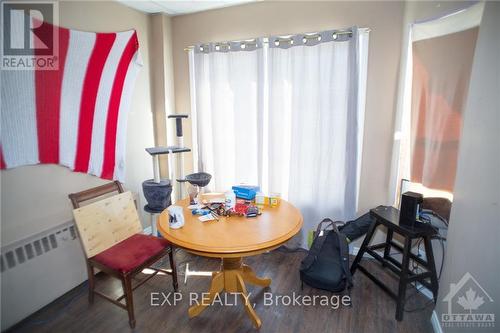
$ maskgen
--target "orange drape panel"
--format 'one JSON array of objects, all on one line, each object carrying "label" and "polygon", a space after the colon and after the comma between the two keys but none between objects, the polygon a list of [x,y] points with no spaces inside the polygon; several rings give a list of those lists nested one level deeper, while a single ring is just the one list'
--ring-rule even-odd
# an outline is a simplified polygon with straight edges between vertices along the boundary
[{"label": "orange drape panel", "polygon": [[413,70],[411,120],[411,145],[412,149],[411,174],[411,182],[422,183],[426,187],[452,192],[456,174],[458,151],[461,133],[463,111],[465,106],[478,28],[475,28],[438,37],[413,42]]}]

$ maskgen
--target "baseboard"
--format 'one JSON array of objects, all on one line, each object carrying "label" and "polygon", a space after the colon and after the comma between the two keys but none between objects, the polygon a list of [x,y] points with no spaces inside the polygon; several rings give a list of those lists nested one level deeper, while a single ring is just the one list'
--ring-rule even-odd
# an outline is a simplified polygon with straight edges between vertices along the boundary
[{"label": "baseboard", "polygon": [[419,283],[417,283],[416,286],[420,293],[430,300],[434,299],[433,298],[433,294],[432,291],[428,289],[428,288],[424,286]]},{"label": "baseboard", "polygon": [[433,329],[434,333],[443,333],[442,327],[441,327],[440,323],[439,318],[435,310],[434,310],[431,317],[431,322]]},{"label": "baseboard", "polygon": [[[360,247],[356,246],[351,246],[349,249],[349,251],[350,255],[355,256],[357,255],[360,249]],[[374,258],[370,255],[366,253],[363,256],[363,258],[373,259]]]}]

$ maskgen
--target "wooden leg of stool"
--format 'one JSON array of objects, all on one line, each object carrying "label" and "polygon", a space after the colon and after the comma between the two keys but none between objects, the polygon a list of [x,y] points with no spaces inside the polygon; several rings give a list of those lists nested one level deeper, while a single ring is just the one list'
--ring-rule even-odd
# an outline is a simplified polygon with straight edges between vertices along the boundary
[{"label": "wooden leg of stool", "polygon": [[403,315],[406,295],[406,291],[408,280],[409,267],[409,263],[411,247],[411,238],[405,236],[405,240],[403,252],[402,267],[400,279],[399,284],[397,299],[396,316],[396,320],[400,321],[403,319]]},{"label": "wooden leg of stool", "polygon": [[354,274],[360,261],[362,258],[367,246],[368,246],[378,225],[378,221],[374,221],[371,225],[364,239],[360,249],[357,255],[356,256],[354,261],[351,266],[350,270],[352,275]]},{"label": "wooden leg of stool", "polygon": [[387,230],[386,243],[385,241],[384,256],[383,254],[384,259],[386,259],[390,257],[391,244],[393,236],[393,230],[389,228]]},{"label": "wooden leg of stool", "polygon": [[430,280],[431,280],[432,291],[434,300],[435,303],[437,300],[438,288],[438,280],[436,270],[435,260],[434,259],[432,246],[431,239],[429,236],[425,236],[427,237],[424,237],[424,242],[427,260],[427,264],[428,266],[427,268],[431,274]]}]

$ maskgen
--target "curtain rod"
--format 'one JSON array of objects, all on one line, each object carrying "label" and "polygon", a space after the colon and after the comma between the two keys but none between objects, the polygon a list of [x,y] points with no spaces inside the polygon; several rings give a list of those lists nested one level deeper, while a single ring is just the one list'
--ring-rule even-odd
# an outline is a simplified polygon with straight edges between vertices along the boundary
[{"label": "curtain rod", "polygon": [[[346,34],[350,34],[353,32],[349,30],[338,30],[337,34],[342,35]],[[246,39],[236,40],[234,41],[245,42],[253,42],[258,38],[250,38]],[[292,36],[297,34],[287,34],[289,35],[283,35],[278,37],[282,39],[285,40],[291,39],[289,38]],[[196,46],[192,45],[191,45],[184,48],[184,51],[187,52],[191,50]],[[357,29],[362,30],[369,32],[371,31],[371,29],[366,27],[362,27]],[[303,34],[307,36],[306,37],[310,35],[315,35],[319,33],[320,32],[313,32],[311,33],[305,33]],[[268,37],[264,37],[263,40],[264,45],[269,43]],[[217,44],[224,44],[229,42],[214,42]],[[209,44],[207,43],[200,43],[203,44]]]}]

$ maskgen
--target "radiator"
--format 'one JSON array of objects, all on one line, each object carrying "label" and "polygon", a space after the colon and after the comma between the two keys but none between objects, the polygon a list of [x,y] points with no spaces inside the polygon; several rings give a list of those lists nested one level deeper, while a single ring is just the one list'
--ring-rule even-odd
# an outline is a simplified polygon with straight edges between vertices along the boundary
[{"label": "radiator", "polygon": [[5,330],[80,284],[87,279],[86,266],[83,251],[73,221],[69,221],[58,226],[8,245],[1,248],[0,264],[1,272],[1,331]]}]

